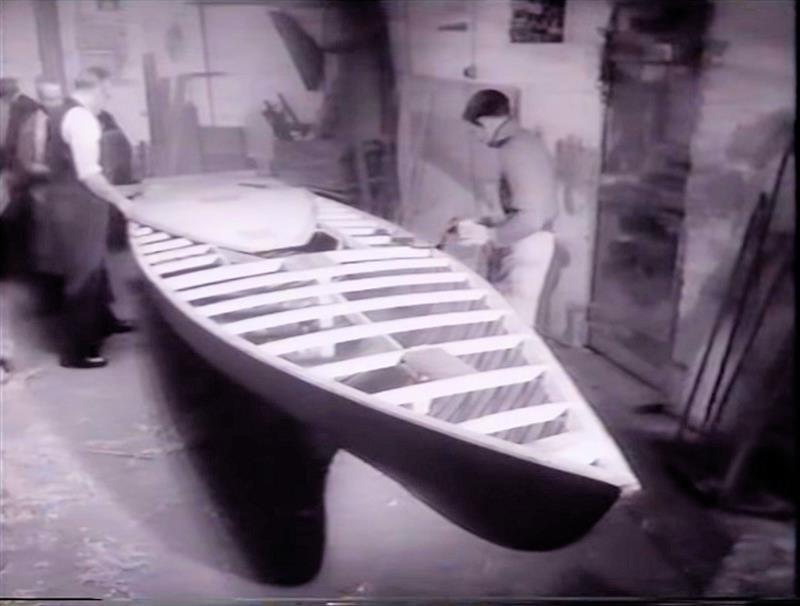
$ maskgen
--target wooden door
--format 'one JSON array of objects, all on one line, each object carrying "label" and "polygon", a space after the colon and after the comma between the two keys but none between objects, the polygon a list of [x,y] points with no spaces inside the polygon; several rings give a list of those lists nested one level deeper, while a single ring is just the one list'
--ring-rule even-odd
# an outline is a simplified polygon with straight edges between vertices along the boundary
[{"label": "wooden door", "polygon": [[698,1],[694,9],[674,13],[669,3],[621,4],[615,11],[609,33],[604,66],[608,84],[601,183],[599,193],[596,245],[590,313],[589,345],[645,381],[657,387],[665,387],[672,370],[671,356],[680,285],[680,249],[684,208],[684,191],[690,165],[690,146],[698,112],[698,45],[709,14],[696,10],[706,4]]}]

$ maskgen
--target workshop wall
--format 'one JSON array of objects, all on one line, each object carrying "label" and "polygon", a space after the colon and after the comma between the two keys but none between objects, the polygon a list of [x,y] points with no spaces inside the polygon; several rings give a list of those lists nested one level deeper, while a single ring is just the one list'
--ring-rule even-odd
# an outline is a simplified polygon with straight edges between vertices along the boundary
[{"label": "workshop wall", "polygon": [[0,74],[4,77],[13,77],[18,79],[21,90],[30,96],[34,96],[34,82],[36,77],[41,74],[42,70],[39,54],[32,0],[3,0],[0,4]]},{"label": "workshop wall", "polygon": [[[150,135],[148,122],[143,60],[144,55],[149,52],[154,53],[160,77],[203,70],[202,41],[196,7],[185,3],[154,0],[124,0],[118,4],[117,10],[100,10],[94,0],[75,0],[58,4],[66,76],[70,84],[81,68],[96,65],[105,67],[112,72],[115,86],[109,108],[133,144],[149,141]],[[197,106],[201,118],[208,115],[207,97],[204,90],[192,86],[189,93],[190,98]]]},{"label": "workshop wall", "polygon": [[[568,343],[583,344],[586,340],[586,317],[589,302],[595,227],[597,184],[603,110],[598,82],[603,39],[599,30],[607,25],[612,3],[594,0],[572,0],[566,4],[563,43],[514,43],[510,42],[511,2],[456,0],[423,2],[387,2],[395,65],[401,81],[401,122],[399,142],[401,184],[404,194],[402,214],[408,225],[428,230],[423,234],[434,239],[448,217],[436,215],[446,199],[449,210],[454,196],[464,201],[459,208],[466,214],[475,213],[474,188],[491,172],[478,163],[468,166],[470,154],[461,153],[462,170],[469,178],[456,179],[445,167],[453,165],[453,150],[464,149],[467,126],[459,120],[460,109],[449,117],[437,112],[428,122],[427,129],[436,128],[436,144],[426,157],[413,154],[422,148],[419,139],[425,118],[403,121],[403,98],[420,108],[420,95],[408,92],[438,83],[449,88],[511,87],[519,92],[519,116],[523,126],[540,131],[558,165],[562,211],[555,227],[562,249],[557,259],[554,282],[544,294],[539,325],[541,332]],[[409,180],[428,179],[425,188]],[[449,149],[451,157],[442,157]]]},{"label": "workshop wall", "polygon": [[[321,93],[305,90],[295,67],[269,16],[269,7],[256,5],[206,6],[205,23],[201,22],[200,9],[192,3],[157,0],[121,0],[117,10],[100,10],[94,0],[76,0],[59,4],[67,76],[70,80],[82,66],[100,64],[111,68],[116,75],[116,90],[110,110],[117,118],[133,142],[149,141],[143,59],[146,53],[153,53],[159,77],[171,78],[171,93],[174,99],[178,76],[198,75],[208,69],[225,73],[210,79],[196,76],[186,81],[186,100],[197,108],[198,121],[205,126],[234,126],[244,129],[247,153],[257,164],[267,166],[271,157],[272,136],[261,114],[264,99],[277,100],[277,93],[282,93],[302,120],[313,121],[321,99]],[[287,7],[312,35],[319,27],[318,11]]]}]

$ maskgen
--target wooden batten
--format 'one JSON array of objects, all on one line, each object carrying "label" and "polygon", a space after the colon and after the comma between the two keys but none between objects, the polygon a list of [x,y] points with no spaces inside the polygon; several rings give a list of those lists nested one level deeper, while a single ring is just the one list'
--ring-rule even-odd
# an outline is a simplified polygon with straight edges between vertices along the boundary
[{"label": "wooden batten", "polygon": [[166,241],[143,245],[139,247],[139,252],[144,255],[150,255],[155,253],[188,247],[194,244],[192,241],[184,238],[174,238]]},{"label": "wooden batten", "polygon": [[[425,273],[331,282],[242,297],[201,306],[197,308],[200,313],[207,316],[218,315],[265,305],[284,303],[294,300],[327,295],[366,291],[414,285],[455,284],[466,282],[467,278],[466,274],[448,273]],[[474,300],[474,298],[464,299],[451,299],[452,300]],[[451,291],[440,291],[444,294]],[[274,277],[281,277],[280,273]]]},{"label": "wooden batten", "polygon": [[186,271],[191,269],[207,267],[219,263],[221,260],[218,254],[206,254],[205,255],[193,256],[184,259],[158,264],[153,269],[160,275],[164,275],[181,271]]},{"label": "wooden batten", "polygon": [[370,261],[382,259],[396,259],[414,257],[428,257],[432,256],[432,249],[428,248],[417,248],[406,246],[388,246],[379,248],[347,249],[338,250],[321,253],[326,257],[335,262],[342,263],[346,263],[362,261]]},{"label": "wooden batten", "polygon": [[427,382],[376,393],[375,396],[384,401],[395,404],[412,403],[417,400],[431,400],[435,398],[497,388],[503,386],[531,381],[544,372],[547,367],[539,365],[532,365],[484,372]]},{"label": "wooden batten", "polygon": [[137,237],[145,236],[154,232],[152,228],[135,224],[131,224],[129,231],[132,236]]},{"label": "wooden batten", "polygon": [[145,262],[154,265],[158,263],[175,260],[187,257],[200,255],[212,252],[213,247],[209,245],[202,244],[198,245],[194,245],[166,251],[153,253],[145,258]]},{"label": "wooden batten", "polygon": [[372,246],[379,245],[389,245],[392,241],[392,236],[388,235],[372,235],[368,236],[353,236],[354,243],[355,242],[362,245],[368,245]]},{"label": "wooden batten", "polygon": [[[175,290],[188,289],[245,277],[272,273],[282,269],[283,261],[279,259],[270,259],[250,263],[232,264],[212,269],[195,272],[189,275],[166,279],[165,284]],[[182,293],[182,297],[188,300],[192,300],[190,295]],[[194,294],[197,289],[188,292]],[[201,295],[199,298],[213,295]]]},{"label": "wooden batten", "polygon": [[138,237],[137,238],[137,245],[144,245],[169,240],[175,237],[170,234],[161,232],[156,232]]},{"label": "wooden batten", "polygon": [[336,229],[345,229],[349,228],[360,229],[358,228],[365,229],[375,230],[380,228],[381,226],[374,221],[370,221],[356,218],[331,218],[327,219],[322,219],[320,222],[327,226],[330,226]]},{"label": "wooden batten", "polygon": [[447,326],[484,322],[491,322],[499,320],[508,313],[504,310],[481,310],[479,311],[458,312],[435,314],[346,327],[286,338],[263,344],[259,346],[265,352],[275,355],[280,355],[303,349],[391,334]]},{"label": "wooden batten", "polygon": [[238,334],[322,318],[327,318],[383,309],[390,309],[459,301],[477,300],[486,295],[482,290],[465,290],[443,291],[362,299],[340,303],[313,306],[281,312],[273,313],[224,324],[225,330]]},{"label": "wooden batten", "polygon": [[348,236],[361,236],[374,235],[378,228],[371,226],[366,227],[358,226],[336,226],[337,230]]},{"label": "wooden batten", "polygon": [[[331,266],[288,272],[282,272],[273,276],[266,276],[267,271],[259,272],[258,277],[230,281],[185,291],[180,294],[184,300],[192,301],[215,296],[229,294],[250,289],[268,287],[285,283],[311,281],[315,280],[326,281],[334,277],[411,269],[423,269],[447,267],[449,264],[446,259],[436,258],[423,258],[419,259],[404,259]],[[466,280],[466,274],[462,274],[462,281]],[[231,269],[240,266],[232,265]]]},{"label": "wooden batten", "polygon": [[497,413],[490,414],[458,423],[459,427],[483,434],[490,434],[518,427],[549,422],[566,413],[570,410],[572,403],[562,402],[564,403],[551,403],[512,409]]},{"label": "wooden batten", "polygon": [[[420,349],[426,349],[427,345],[395,351],[356,357],[347,360],[320,365],[311,368],[315,371],[329,378],[336,378],[348,376],[360,372],[366,372],[390,367],[399,364],[405,354]],[[455,356],[466,355],[471,353],[516,347],[524,340],[525,336],[520,334],[511,334],[471,339],[467,340],[438,343],[434,346]]]}]

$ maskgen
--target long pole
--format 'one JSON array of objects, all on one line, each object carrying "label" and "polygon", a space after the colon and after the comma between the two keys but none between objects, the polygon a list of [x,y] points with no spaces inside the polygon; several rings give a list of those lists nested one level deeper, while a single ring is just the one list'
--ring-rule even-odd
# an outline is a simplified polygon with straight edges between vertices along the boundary
[{"label": "long pole", "polygon": [[773,187],[765,206],[765,217],[758,235],[757,246],[751,269],[746,276],[745,284],[738,300],[733,323],[720,366],[720,370],[715,378],[704,420],[704,424],[708,423],[712,416],[716,403],[718,393],[733,347],[733,343],[744,316],[745,305],[755,283],[759,278],[762,271],[764,260],[764,247],[776,204],[780,185],[786,165],[793,149],[793,139],[783,154]]},{"label": "long pole", "polygon": [[[758,226],[756,219],[761,217],[762,211],[766,215],[756,253],[756,264],[759,261],[763,244],[763,237],[766,233],[775,207],[780,186],[789,158],[793,152],[795,139],[793,135],[781,159],[770,196],[765,200],[763,194],[748,222],[743,243],[739,251],[729,279],[728,295],[723,301],[715,318],[710,335],[707,341],[687,396],[684,400],[684,404],[676,439],[681,440],[685,432],[698,388],[709,357],[727,309],[734,283],[735,276],[744,260],[745,251]],[[720,376],[718,376],[712,394],[711,402],[713,402],[719,386]],[[721,371],[729,355],[730,340],[722,361]],[[750,283],[755,270],[748,276],[747,283]],[[740,300],[740,307],[746,293],[746,288]],[[735,330],[731,330],[731,339]],[[737,319],[734,326],[738,325]]]},{"label": "long pole", "polygon": [[729,373],[725,373],[730,379],[726,383],[718,401],[713,401],[709,409],[709,413],[706,424],[712,428],[716,426],[722,414],[722,410],[730,395],[738,373],[764,321],[769,305],[778,289],[783,282],[783,278],[791,263],[791,255],[786,255],[781,261],[780,268],[770,285],[763,302],[759,307],[758,313],[746,338],[745,343],[733,366],[733,370]]},{"label": "long pole", "polygon": [[699,386],[718,333],[721,327],[724,316],[727,310],[731,291],[733,287],[735,277],[744,260],[745,251],[756,227],[757,220],[761,215],[763,207],[762,200],[761,199],[748,220],[742,245],[739,250],[729,278],[728,294],[721,303],[699,361],[693,375],[691,384],[683,403],[683,408],[677,433],[675,439],[680,441],[684,435]]}]

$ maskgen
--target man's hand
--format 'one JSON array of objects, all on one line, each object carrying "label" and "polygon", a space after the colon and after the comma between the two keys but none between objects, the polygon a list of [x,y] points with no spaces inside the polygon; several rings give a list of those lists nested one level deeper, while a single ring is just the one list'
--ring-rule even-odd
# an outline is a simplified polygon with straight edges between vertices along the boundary
[{"label": "man's hand", "polygon": [[102,173],[97,173],[85,177],[82,181],[92,193],[116,207],[127,219],[131,219],[133,204],[122,192],[121,190],[111,184]]},{"label": "man's hand", "polygon": [[490,228],[470,219],[459,221],[457,228],[457,233],[462,244],[468,245],[479,246],[485,245],[492,240],[492,232]]}]

